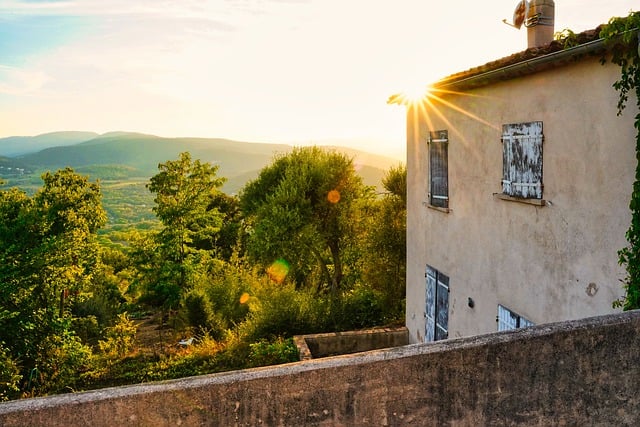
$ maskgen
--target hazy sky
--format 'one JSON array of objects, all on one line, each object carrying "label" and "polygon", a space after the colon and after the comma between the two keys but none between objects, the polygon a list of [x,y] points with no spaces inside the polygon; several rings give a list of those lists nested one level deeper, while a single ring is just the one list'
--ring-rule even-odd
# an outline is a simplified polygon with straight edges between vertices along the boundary
[{"label": "hazy sky", "polygon": [[[429,83],[450,74],[526,49],[526,34],[502,23],[503,18],[511,19],[517,0],[173,0],[0,0],[0,136],[29,135],[61,130],[111,131],[124,130],[167,136],[221,137],[248,141],[287,143],[296,145],[337,143],[402,157],[406,149],[403,107],[386,105],[388,96],[419,84]],[[638,9],[638,0],[556,0],[556,31],[568,28],[578,32]]]}]

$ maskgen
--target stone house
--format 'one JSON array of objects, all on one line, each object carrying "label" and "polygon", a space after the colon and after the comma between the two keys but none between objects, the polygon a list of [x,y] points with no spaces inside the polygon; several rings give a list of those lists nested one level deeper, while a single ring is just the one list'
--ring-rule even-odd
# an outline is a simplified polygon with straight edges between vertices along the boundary
[{"label": "stone house", "polygon": [[550,25],[528,21],[529,48],[524,51],[448,77],[433,84],[423,99],[413,103],[396,94],[388,102],[405,104],[407,111],[407,286],[406,323],[412,343],[474,335],[544,323],[613,313],[612,302],[623,295],[624,268],[618,264],[617,251],[627,245],[625,234],[631,220],[629,205],[636,162],[634,147],[635,99],[630,99],[623,115],[617,116],[618,94],[611,84],[620,76],[619,66],[600,60],[608,55],[608,48],[598,36],[599,29],[579,34],[577,46],[566,48],[553,39],[553,1],[533,1],[532,8],[538,7],[538,18],[550,18]]}]

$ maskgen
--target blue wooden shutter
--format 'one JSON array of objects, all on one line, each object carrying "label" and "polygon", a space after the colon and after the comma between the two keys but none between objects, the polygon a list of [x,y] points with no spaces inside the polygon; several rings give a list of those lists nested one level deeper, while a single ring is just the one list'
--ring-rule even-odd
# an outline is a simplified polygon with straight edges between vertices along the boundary
[{"label": "blue wooden shutter", "polygon": [[543,138],[543,127],[541,121],[524,123],[508,124],[503,125],[502,139],[503,145],[503,194],[519,198],[529,198],[542,199],[543,186],[542,182]]},{"label": "blue wooden shutter", "polygon": [[435,341],[435,327],[436,305],[437,272],[431,267],[427,266],[426,271],[426,319],[425,340],[428,342]]},{"label": "blue wooden shutter", "polygon": [[534,325],[534,323],[505,307],[499,304],[498,307],[498,314],[497,318],[498,326],[498,331],[513,330],[513,329],[529,327]]},{"label": "blue wooden shutter", "polygon": [[436,297],[436,323],[435,340],[448,339],[448,323],[449,289],[449,278],[439,272],[438,274]]},{"label": "blue wooden shutter", "polygon": [[449,205],[448,182],[448,133],[445,129],[440,131],[430,132],[429,139],[429,203],[433,206],[447,208]]},{"label": "blue wooden shutter", "polygon": [[425,315],[426,319],[425,334],[425,341],[429,342],[448,338],[448,323],[449,289],[449,278],[431,267],[427,265],[426,270],[426,306]]}]

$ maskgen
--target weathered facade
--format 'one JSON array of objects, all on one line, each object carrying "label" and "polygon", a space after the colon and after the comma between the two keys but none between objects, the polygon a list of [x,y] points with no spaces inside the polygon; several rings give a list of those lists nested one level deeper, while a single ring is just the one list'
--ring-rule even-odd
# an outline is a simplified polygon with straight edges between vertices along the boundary
[{"label": "weathered facade", "polygon": [[635,99],[630,99],[622,116],[617,115],[618,92],[611,86],[621,73],[618,66],[600,61],[607,53],[603,40],[594,39],[567,50],[556,45],[527,51],[439,81],[421,102],[407,103],[407,167],[408,171],[407,240],[407,325],[412,343],[487,333],[493,331],[615,312],[611,302],[621,297],[625,271],[618,263],[617,251],[626,245],[625,234],[630,221],[629,205],[635,168],[634,131]]}]

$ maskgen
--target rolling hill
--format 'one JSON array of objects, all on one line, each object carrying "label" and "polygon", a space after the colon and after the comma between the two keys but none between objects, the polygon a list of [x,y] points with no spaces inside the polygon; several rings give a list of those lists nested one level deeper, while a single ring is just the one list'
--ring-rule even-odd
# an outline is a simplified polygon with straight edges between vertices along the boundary
[{"label": "rolling hill", "polygon": [[99,136],[99,134],[92,132],[70,131],[65,131],[61,132],[55,132],[43,134],[35,136],[15,136],[0,138],[0,156],[13,157],[39,151],[48,147],[70,145],[76,144]]},{"label": "rolling hill", "polygon": [[[178,158],[179,154],[186,151],[190,152],[193,158],[219,165],[218,175],[228,179],[223,189],[228,193],[235,193],[249,180],[257,177],[261,169],[270,163],[275,155],[289,152],[293,147],[289,145],[245,142],[216,138],[167,138],[145,134],[125,132],[113,132],[101,135],[79,132],[60,132],[32,137],[30,141],[24,140],[23,151],[28,146],[37,146],[43,149],[15,156],[13,160],[34,170],[55,170],[69,166],[93,179],[107,180],[151,177],[158,172],[158,164]],[[329,147],[353,157],[356,168],[363,178],[366,184],[378,186],[385,171],[391,166],[397,164],[397,160],[357,150],[338,147]],[[15,137],[0,139],[0,155],[6,155],[7,151],[15,150]],[[60,142],[66,134],[71,139]],[[90,137],[78,142],[82,135]],[[45,142],[53,145],[46,146]]]}]

